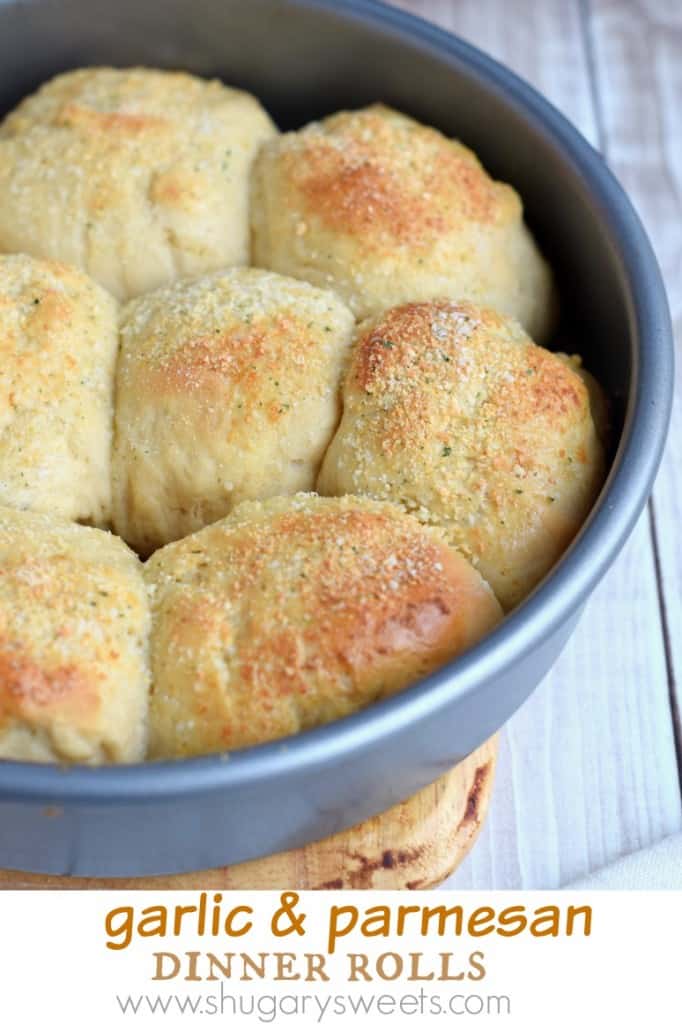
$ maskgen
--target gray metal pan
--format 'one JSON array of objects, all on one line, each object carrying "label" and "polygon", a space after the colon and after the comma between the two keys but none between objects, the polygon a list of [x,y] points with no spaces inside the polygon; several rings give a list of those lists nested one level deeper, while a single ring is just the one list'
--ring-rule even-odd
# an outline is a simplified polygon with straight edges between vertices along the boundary
[{"label": "gray metal pan", "polygon": [[475,649],[400,695],[344,720],[279,743],[176,763],[73,769],[9,762],[0,762],[0,867],[61,874],[118,876],[180,872],[237,862],[301,844],[347,826],[414,792],[460,759],[501,726],[540,681],[570,635],[584,603],[629,534],[649,494],[665,438],[672,393],[672,344],[668,307],[654,254],[628,199],[599,156],[555,109],[508,70],[459,40],[419,20],[369,0],[115,0],[0,0],[0,112],[59,69],[99,63],[180,67],[253,90],[283,127],[298,125],[318,115],[380,99],[456,135],[475,149],[493,174],[514,184],[522,195],[531,224],[556,266],[575,346],[608,390],[614,411],[615,434],[611,472],[593,514],[563,560],[528,600]]}]

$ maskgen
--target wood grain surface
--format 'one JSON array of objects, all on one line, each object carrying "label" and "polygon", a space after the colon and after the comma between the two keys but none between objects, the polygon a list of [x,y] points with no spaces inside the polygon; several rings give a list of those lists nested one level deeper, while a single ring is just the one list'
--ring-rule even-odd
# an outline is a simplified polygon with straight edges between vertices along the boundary
[{"label": "wood grain surface", "polygon": [[453,871],[472,846],[485,818],[493,784],[497,742],[494,737],[455,768],[405,802],[355,827],[299,850],[291,851],[232,867],[160,878],[100,879],[63,878],[0,870],[0,890],[31,889],[258,889],[425,889],[434,887]]},{"label": "wood grain surface", "polygon": [[682,3],[675,0],[402,0],[395,5],[434,21],[496,57],[538,88],[601,150],[628,191],[652,238],[667,284],[677,338],[677,402],[669,444],[652,501],[629,544],[593,596],[573,639],[542,686],[502,731],[496,787],[487,824],[476,847],[447,885],[455,887],[558,887],[682,828],[682,802],[680,796],[682,673],[682,417],[679,399],[682,388],[682,187]]}]

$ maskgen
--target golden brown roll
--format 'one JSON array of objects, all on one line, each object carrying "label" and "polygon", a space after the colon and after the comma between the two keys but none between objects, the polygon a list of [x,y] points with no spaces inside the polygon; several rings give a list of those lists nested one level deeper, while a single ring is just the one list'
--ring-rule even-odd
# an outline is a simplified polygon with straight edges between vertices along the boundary
[{"label": "golden brown roll", "polygon": [[88,68],[59,75],[22,102],[0,125],[0,251],[26,251],[36,256],[63,260],[81,268],[121,299],[131,297],[177,278],[248,261],[248,180],[252,159],[260,142],[274,133],[274,126],[256,99],[246,93],[183,73],[142,69]]},{"label": "golden brown roll", "polygon": [[262,148],[254,164],[252,209],[253,263],[338,290],[360,318],[401,302],[444,297],[475,300],[517,318],[538,341],[547,337],[554,317],[555,301],[551,273],[524,224],[520,199],[510,186],[491,180],[471,151],[434,130],[379,104],[359,111],[338,113],[320,122],[270,140]]},{"label": "golden brown roll", "polygon": [[342,367],[352,340],[353,315],[334,294],[301,282],[256,269],[234,268],[191,282],[182,282],[131,302],[122,313],[122,345],[117,377],[116,430],[113,464],[114,528],[140,552],[146,553],[224,516],[238,501],[312,489],[323,454],[339,418]]},{"label": "golden brown roll", "polygon": [[121,540],[105,532],[40,515],[0,507],[0,758],[42,761],[99,763],[140,760],[145,754],[149,676],[148,665],[149,608],[138,561]]},{"label": "golden brown roll", "polygon": [[39,510],[100,525],[110,517],[110,463],[113,383],[117,344],[117,311],[114,299],[78,270],[59,264],[40,261],[24,255],[0,255],[0,504]]},{"label": "golden brown roll", "polygon": [[556,355],[533,344],[518,324],[491,311],[462,302],[411,303],[391,310],[360,328],[344,387],[342,422],[327,452],[318,481],[318,491],[330,495],[353,493],[399,502],[427,522],[441,525],[448,537],[491,584],[504,609],[515,606],[551,568],[577,532],[594,501],[604,477],[604,452],[593,423],[588,386],[578,358]]},{"label": "golden brown roll", "polygon": [[396,507],[357,498],[323,499],[310,494],[241,505],[227,518],[155,553],[145,567],[153,608],[152,665],[154,679],[150,707],[150,756],[159,758],[215,752],[273,740],[350,713],[415,681],[473,644],[500,620],[500,609],[489,587],[466,561],[443,542],[439,535]]}]

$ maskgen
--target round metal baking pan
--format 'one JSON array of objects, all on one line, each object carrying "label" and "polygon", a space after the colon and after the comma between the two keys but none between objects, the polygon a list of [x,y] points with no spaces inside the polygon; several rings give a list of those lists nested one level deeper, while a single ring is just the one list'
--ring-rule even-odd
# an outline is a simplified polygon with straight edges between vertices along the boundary
[{"label": "round metal baking pan", "polygon": [[672,396],[672,342],[668,309],[659,270],[646,235],[624,192],[593,148],[550,104],[508,70],[458,39],[418,19],[369,0],[163,0],[0,0],[0,112],[58,70],[92,64],[180,67],[250,89],[261,98],[283,128],[340,109],[381,99],[458,137],[475,149],[490,171],[519,189],[531,224],[558,271],[571,343],[607,388],[614,420],[613,464],[602,494],[582,532],[555,570],[499,628],[475,648],[409,690],[348,718],[280,743],[179,762],[95,768],[0,762],[0,867],[58,874],[120,876],[181,872],[240,861],[296,846],[350,825],[413,793],[466,755],[502,725],[540,681],[569,637],[584,603],[629,534],[649,494],[665,438]]}]

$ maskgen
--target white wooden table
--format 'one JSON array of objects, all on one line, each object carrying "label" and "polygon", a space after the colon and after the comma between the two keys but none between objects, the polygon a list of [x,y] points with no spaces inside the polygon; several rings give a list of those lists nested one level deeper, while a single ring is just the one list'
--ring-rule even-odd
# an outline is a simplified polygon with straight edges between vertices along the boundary
[{"label": "white wooden table", "polygon": [[[677,400],[669,444],[653,496],[628,545],[592,597],[574,637],[539,690],[503,729],[496,787],[488,822],[472,854],[448,884],[458,888],[558,887],[682,828],[682,539],[682,407]],[[667,284],[678,345],[677,396],[682,396],[682,135],[682,0],[397,0],[394,4],[437,23],[492,54],[538,88],[601,150],[633,200],[653,240]]]}]

